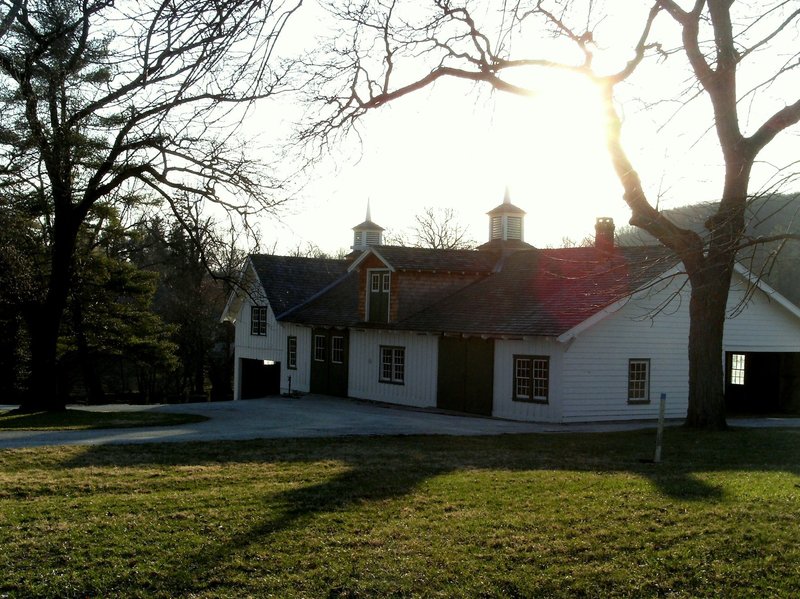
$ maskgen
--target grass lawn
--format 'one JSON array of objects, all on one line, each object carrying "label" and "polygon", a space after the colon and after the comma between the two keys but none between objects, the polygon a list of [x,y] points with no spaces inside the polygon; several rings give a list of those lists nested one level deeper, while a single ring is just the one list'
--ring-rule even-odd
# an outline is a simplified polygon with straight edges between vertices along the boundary
[{"label": "grass lawn", "polygon": [[385,597],[653,597],[796,597],[800,595],[800,430],[736,430],[708,435],[670,428],[665,432],[664,463],[655,466],[639,460],[652,456],[654,433],[532,435],[470,438],[406,437],[18,449],[0,451],[0,596]]},{"label": "grass lawn", "polygon": [[169,426],[206,421],[207,417],[189,414],[161,413],[137,411],[133,412],[100,412],[75,409],[69,409],[62,412],[44,412],[25,414],[16,413],[12,411],[0,412],[0,431],[15,430],[80,430],[142,427],[159,426]]}]

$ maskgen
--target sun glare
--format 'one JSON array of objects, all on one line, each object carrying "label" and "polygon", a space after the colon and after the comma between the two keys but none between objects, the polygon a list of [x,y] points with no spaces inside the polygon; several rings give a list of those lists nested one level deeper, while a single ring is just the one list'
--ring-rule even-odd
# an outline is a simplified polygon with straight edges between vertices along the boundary
[{"label": "sun glare", "polygon": [[[619,184],[614,174],[606,152],[605,127],[597,89],[589,82],[575,76],[559,76],[545,75],[536,80],[535,94],[530,97],[509,96],[498,99],[498,119],[494,134],[500,140],[504,155],[499,178],[504,179],[512,190],[515,201],[531,215],[527,220],[527,240],[535,245],[555,245],[566,236],[578,241],[592,230],[595,217],[624,215]],[[540,82],[546,76],[545,85]]]},{"label": "sun glare", "polygon": [[276,231],[275,239],[291,239],[295,244],[310,241],[331,252],[351,244],[349,229],[363,219],[367,199],[371,200],[372,214],[377,224],[395,231],[413,227],[414,217],[428,207],[451,207],[479,244],[489,239],[486,213],[502,201],[505,187],[510,189],[512,202],[526,211],[525,240],[538,247],[559,246],[565,237],[577,242],[592,234],[596,216],[612,216],[619,225],[627,222],[628,214],[605,148],[604,126],[596,89],[583,79],[539,74],[531,82],[532,96],[522,97],[469,86],[450,80],[368,115],[361,150],[334,157],[341,169],[323,177],[305,189],[305,200],[295,205],[298,213],[314,214],[314,218],[287,219],[290,230]]}]

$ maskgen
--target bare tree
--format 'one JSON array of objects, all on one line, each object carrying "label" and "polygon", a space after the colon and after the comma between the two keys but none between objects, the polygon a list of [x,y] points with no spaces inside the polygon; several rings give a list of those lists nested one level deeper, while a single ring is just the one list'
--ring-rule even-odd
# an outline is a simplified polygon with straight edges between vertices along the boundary
[{"label": "bare tree", "polygon": [[[632,213],[630,223],[647,231],[681,258],[691,285],[689,354],[689,400],[687,426],[717,429],[726,427],[723,389],[722,344],[727,298],[737,253],[745,245],[761,241],[742,237],[752,168],[760,152],[779,134],[800,121],[800,101],[796,86],[779,86],[800,67],[797,34],[800,12],[795,3],[781,0],[753,5],[725,0],[694,0],[688,10],[675,0],[652,0],[638,32],[628,43],[623,36],[598,40],[595,33],[602,16],[593,11],[595,4],[562,0],[517,0],[495,10],[466,1],[432,0],[422,10],[397,0],[369,0],[362,2],[334,2],[330,9],[342,24],[342,30],[321,60],[314,61],[310,89],[317,110],[313,123],[302,132],[306,140],[319,142],[318,149],[350,131],[367,112],[427,87],[445,77],[488,85],[495,90],[522,95],[531,95],[532,87],[520,84],[514,75],[526,69],[534,76],[553,69],[585,77],[599,87],[605,112],[608,152]],[[653,204],[622,141],[623,122],[617,101],[619,90],[646,64],[680,61],[687,67],[689,85],[673,98],[661,98],[683,105],[693,98],[705,98],[711,105],[707,128],[714,131],[723,164],[719,209],[706,221],[704,236],[675,224]],[[746,66],[763,63],[770,55],[778,64],[751,87],[737,89],[737,74]],[[629,57],[620,67],[601,67],[611,63],[595,60],[604,48],[623,49]],[[756,111],[765,89],[784,91],[783,105]],[[551,52],[552,40],[571,45],[571,54]],[[616,10],[630,12],[633,7],[616,4]],[[746,120],[739,116],[744,109],[750,111]],[[673,46],[664,35],[679,39]],[[744,127],[762,114],[760,122]]]},{"label": "bare tree", "polygon": [[414,228],[414,234],[416,238],[418,247],[426,247],[436,249],[471,249],[475,247],[475,241],[470,238],[468,230],[458,222],[456,214],[452,208],[443,208],[439,209],[428,207],[420,214],[415,215],[416,224]]},{"label": "bare tree", "polygon": [[218,205],[246,221],[247,215],[276,207],[272,193],[278,183],[266,177],[263,167],[251,158],[236,137],[237,127],[251,102],[280,92],[285,73],[273,68],[275,47],[287,21],[303,1],[270,2],[201,0],[144,0],[140,2],[21,0],[0,0],[0,185],[3,209],[30,212],[45,246],[45,256],[36,264],[37,276],[45,282],[44,298],[25,307],[31,336],[31,398],[22,407],[27,410],[64,408],[55,386],[56,344],[68,294],[79,229],[96,217],[97,208],[105,202],[123,206],[146,193],[170,205],[180,220],[183,216],[172,195],[179,191]]},{"label": "bare tree", "polygon": [[455,211],[451,208],[443,208],[425,207],[422,213],[414,215],[415,224],[404,229],[387,230],[383,236],[384,244],[389,245],[437,249],[474,249],[476,242],[470,237],[468,229],[459,222]]}]

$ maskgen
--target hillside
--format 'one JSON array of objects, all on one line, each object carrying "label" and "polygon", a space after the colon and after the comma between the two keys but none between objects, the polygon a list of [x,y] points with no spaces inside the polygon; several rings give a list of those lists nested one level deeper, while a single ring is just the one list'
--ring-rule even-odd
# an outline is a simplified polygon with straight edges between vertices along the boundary
[{"label": "hillside", "polygon": [[[766,282],[796,304],[800,305],[800,241],[787,240],[781,249],[781,242],[762,244],[740,251],[739,263],[756,273],[762,272]],[[746,236],[752,238],[771,236],[787,233],[800,235],[800,193],[755,198],[750,203],[747,214]],[[703,224],[716,209],[718,203],[711,202],[691,205],[664,211],[672,221],[682,227],[690,228],[701,234],[706,232]],[[627,226],[617,230],[617,241],[622,246],[658,244],[654,238],[639,228]]]}]

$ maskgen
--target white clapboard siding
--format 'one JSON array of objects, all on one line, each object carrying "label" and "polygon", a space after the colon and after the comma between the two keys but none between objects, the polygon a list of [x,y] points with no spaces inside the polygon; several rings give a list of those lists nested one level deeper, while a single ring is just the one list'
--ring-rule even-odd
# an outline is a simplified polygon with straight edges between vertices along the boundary
[{"label": "white clapboard siding", "polygon": [[[678,275],[667,287],[635,298],[621,309],[580,334],[572,343],[564,357],[564,402],[563,421],[568,422],[657,418],[660,393],[667,393],[666,414],[669,418],[685,418],[688,398],[688,371],[689,287],[685,286],[679,295],[657,313],[653,310],[678,289],[685,279]],[[785,307],[758,288],[752,291],[744,307],[740,303],[748,287],[744,279],[735,272],[728,300],[728,312],[731,316],[726,320],[723,344],[725,351],[800,352],[800,320]],[[650,404],[629,404],[627,400],[628,362],[630,358],[650,358]],[[719,376],[723,373],[724,356],[721,356]]]},{"label": "white clapboard siding", "polygon": [[[416,333],[367,330],[363,331],[351,330],[350,343],[348,394],[351,397],[417,407],[436,407],[438,347],[438,337],[431,335],[421,335]],[[380,346],[397,346],[405,348],[405,384],[395,384],[380,382]]]},{"label": "white clapboard siding", "polygon": [[[681,279],[632,299],[617,311],[581,333],[573,340],[565,344],[563,372],[563,422],[644,419],[657,418],[660,393],[667,393],[666,416],[672,418],[685,417],[688,392],[688,298],[677,297],[654,316],[653,310],[678,291]],[[650,402],[646,404],[633,404],[628,402],[628,371],[629,359],[650,359]]]},{"label": "white clapboard siding", "polygon": [[739,311],[742,299],[747,291],[747,284],[740,276],[736,275],[729,295],[728,308],[735,316],[726,320],[724,336],[724,351],[735,351],[800,352],[800,320],[776,300],[771,298],[763,291],[756,289],[748,296],[743,310]]},{"label": "white clapboard siding", "polygon": [[[524,340],[496,340],[494,357],[493,416],[503,418],[526,421],[553,422],[561,422],[562,400],[562,377],[564,345],[554,340],[545,338],[532,338]],[[549,356],[549,395],[547,404],[513,401],[514,388],[514,355],[526,355]]]}]

